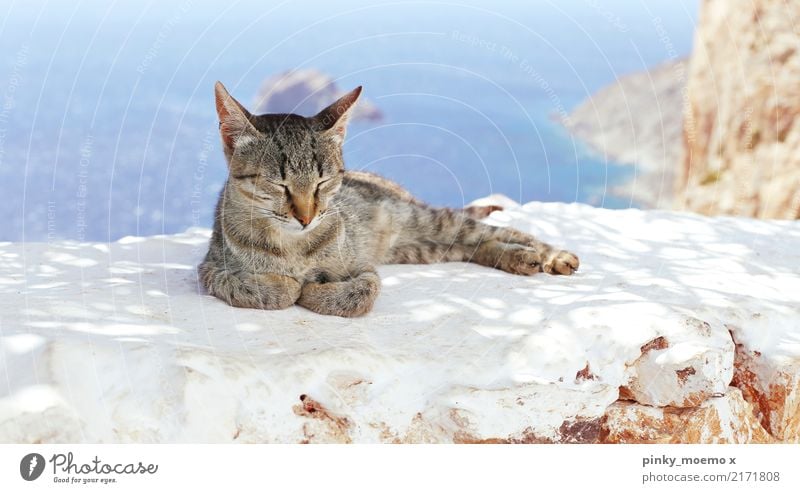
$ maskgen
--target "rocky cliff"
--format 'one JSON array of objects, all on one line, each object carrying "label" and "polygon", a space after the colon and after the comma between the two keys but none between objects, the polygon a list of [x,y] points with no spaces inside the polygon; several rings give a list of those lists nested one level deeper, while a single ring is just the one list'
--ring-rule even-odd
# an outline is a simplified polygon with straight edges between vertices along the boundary
[{"label": "rocky cliff", "polygon": [[232,308],[200,291],[194,269],[207,247],[209,231],[196,229],[180,235],[123,239],[114,243],[0,243],[0,442],[339,442],[706,443],[800,441],[800,236],[800,222],[718,218],[664,211],[612,211],[577,205],[531,203],[521,206],[505,201],[506,210],[493,213],[486,221],[524,230],[579,253],[582,269],[571,277],[520,277],[471,264],[381,266],[383,290],[372,313],[356,320],[321,316],[297,307],[275,312]]},{"label": "rocky cliff", "polygon": [[670,208],[673,200],[673,186],[678,163],[682,161],[683,147],[681,143],[682,127],[682,114],[680,109],[684,103],[688,60],[680,59],[665,63],[648,70],[622,76],[613,84],[603,88],[576,107],[563,123],[570,132],[587,144],[592,151],[607,159],[637,167],[636,179],[610,191],[616,195],[630,196],[640,203],[650,207]]},{"label": "rocky cliff", "polygon": [[800,103],[800,3],[777,0],[756,0],[744,3],[721,0],[704,0],[696,33],[694,51],[688,62],[680,60],[667,63],[644,72],[628,75],[593,95],[574,110],[565,125],[599,154],[614,160],[639,165],[637,180],[612,191],[631,195],[646,206],[686,209],[706,214],[725,214],[767,218],[800,219],[800,124],[796,124]]},{"label": "rocky cliff", "polygon": [[702,4],[688,84],[689,104],[685,110],[684,139],[686,153],[677,180],[678,206],[707,214],[730,214],[769,218],[800,219],[800,121],[800,3],[781,0],[754,0],[747,2],[731,2],[727,0],[705,0]]}]

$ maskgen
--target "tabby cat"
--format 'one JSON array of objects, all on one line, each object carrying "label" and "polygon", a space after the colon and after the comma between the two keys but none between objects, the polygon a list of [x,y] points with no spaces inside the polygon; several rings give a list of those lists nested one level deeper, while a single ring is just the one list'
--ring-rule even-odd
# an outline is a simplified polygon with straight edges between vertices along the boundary
[{"label": "tabby cat", "polygon": [[524,276],[540,272],[570,275],[580,266],[576,255],[560,250],[519,231],[482,224],[468,212],[428,206],[394,183],[373,174],[345,170],[342,155],[342,145],[349,116],[362,90],[358,87],[312,117],[289,114],[252,115],[232,97],[219,81],[215,87],[221,138],[230,173],[217,204],[209,250],[199,269],[200,280],[209,293],[234,306],[264,309],[282,309],[297,304],[320,314],[354,317],[369,313],[382,286],[375,266],[380,264],[467,261]]}]

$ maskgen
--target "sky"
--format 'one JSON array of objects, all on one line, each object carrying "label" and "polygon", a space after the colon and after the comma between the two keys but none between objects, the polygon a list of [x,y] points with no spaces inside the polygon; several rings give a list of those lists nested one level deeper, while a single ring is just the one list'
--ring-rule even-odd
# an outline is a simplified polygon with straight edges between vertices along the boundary
[{"label": "sky", "polygon": [[122,236],[177,232],[192,226],[209,226],[216,196],[227,175],[218,145],[212,94],[213,81],[220,80],[246,105],[252,105],[263,79],[281,71],[313,67],[331,75],[343,89],[364,85],[364,95],[381,107],[387,119],[379,125],[353,125],[345,149],[348,166],[385,174],[432,204],[458,207],[489,193],[501,192],[518,201],[578,201],[604,207],[637,206],[630,198],[611,196],[612,185],[629,176],[632,170],[590,155],[553,120],[619,76],[690,54],[697,1],[565,1],[423,2],[419,1],[337,2],[227,2],[87,1],[65,2],[34,0],[5,2],[0,5],[0,189],[7,199],[0,203],[0,240],[115,239]]}]

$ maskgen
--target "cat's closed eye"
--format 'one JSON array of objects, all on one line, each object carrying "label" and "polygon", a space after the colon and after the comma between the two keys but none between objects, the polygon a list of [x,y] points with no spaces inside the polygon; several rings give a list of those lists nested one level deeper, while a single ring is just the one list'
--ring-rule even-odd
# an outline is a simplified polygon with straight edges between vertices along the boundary
[{"label": "cat's closed eye", "polygon": [[265,179],[266,180],[263,180],[266,185],[275,189],[283,191],[288,194],[289,192],[289,188],[286,184]]},{"label": "cat's closed eye", "polygon": [[334,181],[334,177],[331,177],[324,179],[317,183],[316,190],[318,193],[321,189],[322,190],[330,189],[335,183]]}]

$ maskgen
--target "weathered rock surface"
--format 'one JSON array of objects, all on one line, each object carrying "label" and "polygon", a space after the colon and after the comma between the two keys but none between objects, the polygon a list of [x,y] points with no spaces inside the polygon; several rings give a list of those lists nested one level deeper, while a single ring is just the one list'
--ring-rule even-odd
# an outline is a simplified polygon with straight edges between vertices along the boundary
[{"label": "weathered rock surface", "polygon": [[[332,77],[314,69],[299,69],[280,73],[270,77],[263,82],[256,98],[256,113],[293,113],[308,116],[315,114],[332,103],[353,88],[340,89]],[[352,119],[359,120],[377,121],[383,118],[381,111],[368,99],[362,96],[353,111]]]},{"label": "weathered rock surface", "polygon": [[686,97],[687,61],[679,58],[644,71],[622,76],[614,83],[596,92],[575,108],[563,123],[570,132],[588,145],[590,149],[605,159],[637,166],[635,180],[611,190],[617,195],[630,196],[640,203],[654,207],[669,208],[672,204],[675,173],[682,161],[683,152],[682,139],[682,109]]},{"label": "weathered rock surface", "polygon": [[384,288],[372,314],[353,320],[320,316],[298,307],[276,312],[232,308],[198,290],[194,267],[205,252],[208,230],[198,230],[171,236],[123,239],[115,243],[0,244],[0,442],[451,442],[572,443],[677,441],[728,442],[798,441],[798,364],[800,356],[800,223],[707,217],[663,211],[609,211],[578,205],[532,203],[516,207],[510,202],[486,221],[516,227],[579,253],[582,267],[574,277],[519,277],[462,262],[425,266],[381,266]]},{"label": "weathered rock surface", "polygon": [[702,4],[688,84],[690,103],[686,109],[684,129],[685,155],[677,180],[678,205],[704,214],[731,214],[767,218],[800,219],[800,93],[800,51],[800,3],[777,0],[759,0],[743,3],[720,0],[705,0]]},{"label": "weathered rock surface", "polygon": [[743,397],[739,389],[732,388],[724,394],[704,401],[697,406],[688,409],[651,407],[631,402],[619,401],[608,408],[602,431],[602,441],[610,443],[771,443],[775,441],[762,427],[753,414],[753,408]]},{"label": "weathered rock surface", "polygon": [[[761,314],[751,318],[748,331],[736,326],[731,326],[733,338],[739,342],[736,349],[736,369],[732,384],[740,388],[747,400],[754,404],[756,415],[765,429],[769,431],[776,439],[791,442],[800,442],[800,364],[794,350],[800,344],[800,340],[795,336],[780,340],[774,340],[769,328],[760,323]],[[797,317],[786,322],[797,324]]]}]

